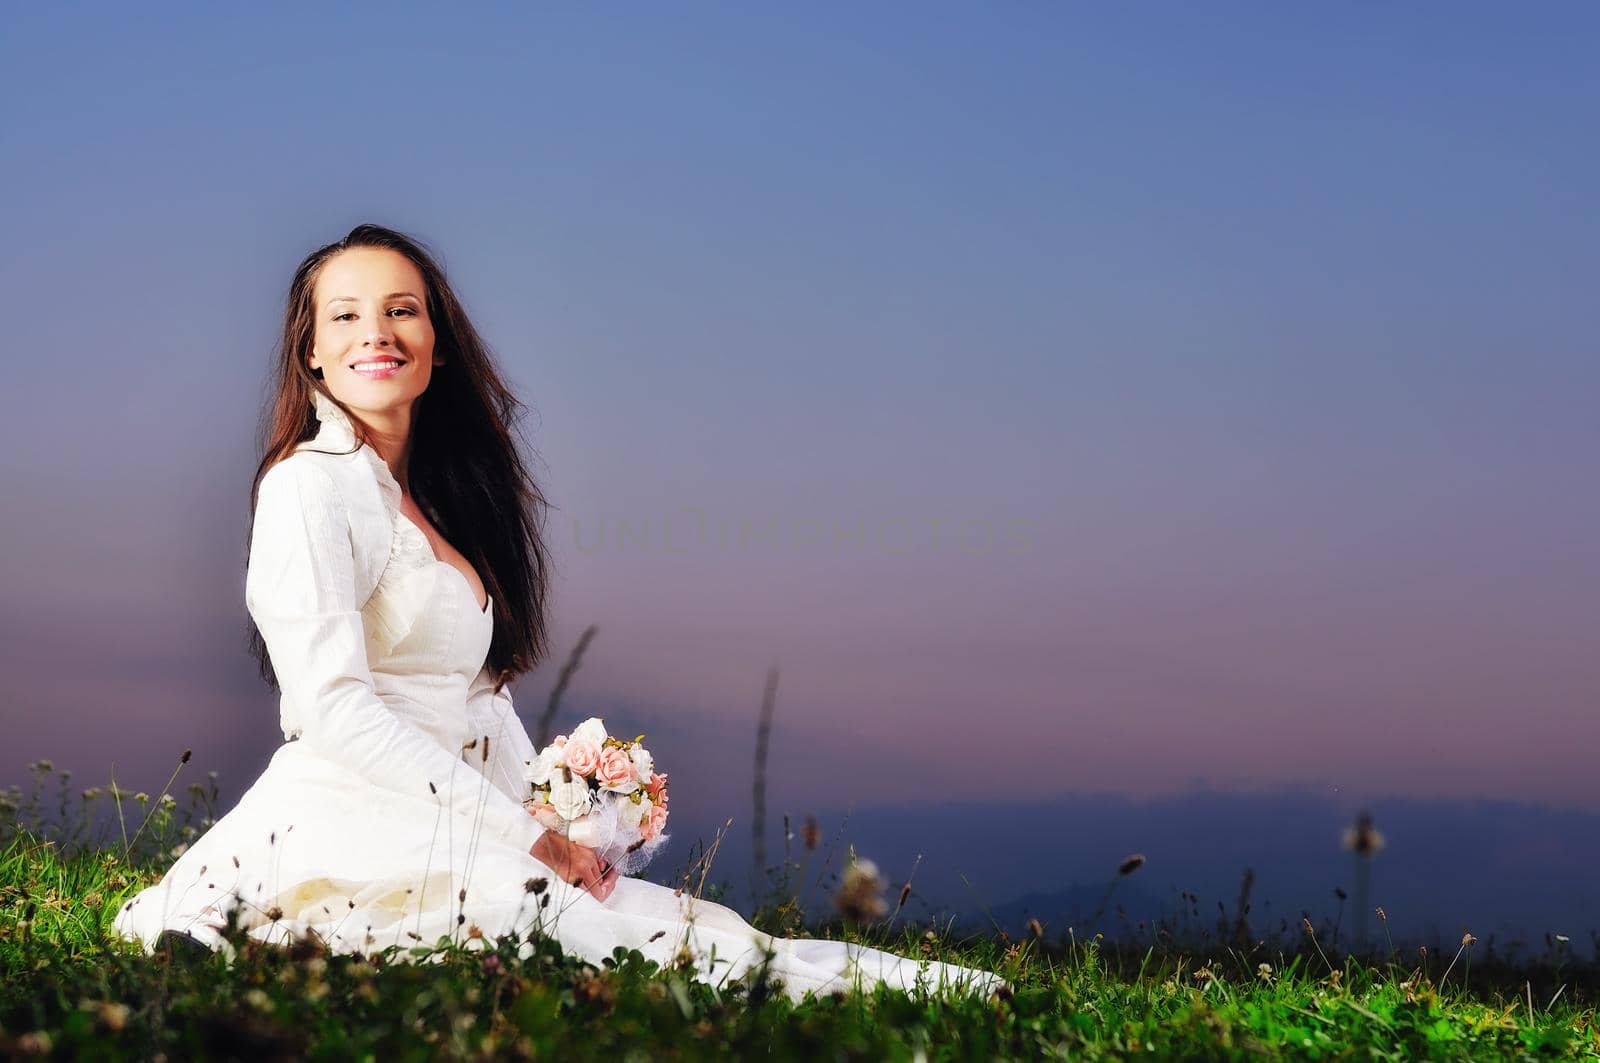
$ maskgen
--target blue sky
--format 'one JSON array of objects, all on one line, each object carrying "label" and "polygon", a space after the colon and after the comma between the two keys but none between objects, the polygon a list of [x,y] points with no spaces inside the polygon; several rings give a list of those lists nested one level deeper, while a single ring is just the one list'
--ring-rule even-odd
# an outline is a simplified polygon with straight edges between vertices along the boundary
[{"label": "blue sky", "polygon": [[[808,801],[829,764],[829,804],[942,796],[1172,793],[1197,776],[1225,789],[1298,784],[1338,801],[1494,797],[1593,807],[1600,506],[1594,493],[1597,68],[1592,4],[1241,4],[508,7],[13,7],[0,38],[0,267],[9,381],[0,400],[6,758],[11,778],[38,756],[99,779],[109,767],[158,785],[181,747],[246,781],[280,736],[244,648],[243,565],[253,433],[290,273],[303,254],[365,220],[404,228],[433,246],[525,401],[552,512],[556,646],[599,623],[572,704],[749,745],[766,666],[783,668],[773,782],[780,803]],[[749,793],[743,759],[690,796],[709,812]],[[553,682],[553,665],[521,681],[518,704],[530,720]]]}]

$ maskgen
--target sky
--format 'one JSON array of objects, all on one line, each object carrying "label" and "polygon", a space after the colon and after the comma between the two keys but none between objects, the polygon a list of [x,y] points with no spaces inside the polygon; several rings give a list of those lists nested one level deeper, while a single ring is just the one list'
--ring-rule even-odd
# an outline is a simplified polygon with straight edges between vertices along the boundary
[{"label": "sky", "polygon": [[1600,564],[1594,308],[1600,14],[1589,4],[1009,4],[349,7],[11,6],[0,19],[0,289],[7,383],[0,395],[1,785],[47,757],[86,784],[117,777],[158,788],[185,747],[239,792],[279,743],[275,703],[247,657],[243,578],[256,428],[291,271],[306,253],[368,220],[410,232],[434,250],[529,411],[522,428],[549,499],[555,660],[518,683],[518,710],[532,722],[581,631],[599,625],[565,709],[657,726],[704,821],[746,815],[756,717],[767,667],[780,670],[770,781],[776,807],[1171,797],[1197,785],[1248,794],[1292,786],[1347,811],[1378,800],[1525,802],[1594,812],[1600,656],[1594,653]]}]

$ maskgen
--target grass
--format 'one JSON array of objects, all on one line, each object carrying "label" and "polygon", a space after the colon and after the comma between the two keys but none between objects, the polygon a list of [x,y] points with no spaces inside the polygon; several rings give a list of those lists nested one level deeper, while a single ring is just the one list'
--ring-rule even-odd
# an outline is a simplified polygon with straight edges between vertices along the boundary
[{"label": "grass", "polygon": [[[1313,928],[1274,950],[1198,941],[1185,946],[1165,927],[1152,943],[1049,940],[1040,927],[1024,939],[959,940],[937,928],[878,918],[861,927],[805,917],[792,901],[764,904],[757,919],[769,929],[851,937],[901,952],[998,970],[1011,982],[1010,990],[993,996],[943,999],[880,989],[791,1002],[762,977],[716,988],[620,951],[600,968],[571,959],[549,940],[523,960],[513,939],[386,948],[366,955],[329,954],[313,941],[271,947],[237,934],[238,959],[230,967],[220,955],[151,957],[108,932],[121,901],[158,878],[175,853],[214,816],[216,787],[190,786],[193,809],[181,818],[173,801],[103,789],[91,796],[69,795],[63,771],[53,818],[39,792],[53,766],[41,761],[33,797],[25,803],[16,788],[0,798],[0,1048],[6,1056],[341,1059],[521,1058],[698,1059],[709,1055],[782,1059],[1141,1058],[1584,1059],[1600,1055],[1593,967],[1471,965],[1466,943],[1450,963],[1403,965],[1397,953],[1369,964],[1331,952]],[[94,817],[93,806],[109,798],[122,814]],[[806,876],[786,855],[781,882]],[[130,795],[140,810],[132,822],[121,799]]]}]

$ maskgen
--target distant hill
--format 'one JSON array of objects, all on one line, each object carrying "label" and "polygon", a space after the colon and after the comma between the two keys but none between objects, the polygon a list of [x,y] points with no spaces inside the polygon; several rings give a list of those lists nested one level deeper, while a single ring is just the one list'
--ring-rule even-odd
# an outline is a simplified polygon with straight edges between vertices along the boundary
[{"label": "distant hill", "polygon": [[[1340,845],[1356,808],[1304,791],[1245,793],[1201,789],[1172,797],[1143,801],[1103,794],[1068,794],[1046,801],[975,806],[969,802],[860,808],[816,812],[826,844],[851,845],[883,869],[892,899],[915,869],[905,920],[950,919],[975,931],[992,930],[989,914],[1010,934],[1036,916],[1053,932],[1077,925],[1093,910],[1121,860],[1135,851],[1147,857],[1145,865],[1120,882],[1099,929],[1116,937],[1119,902],[1131,924],[1179,911],[1182,891],[1198,895],[1192,922],[1207,928],[1235,910],[1244,868],[1255,871],[1249,920],[1257,937],[1297,926],[1304,911],[1320,926],[1339,920],[1344,941],[1353,931],[1356,857]],[[1382,798],[1369,805],[1387,842],[1370,863],[1370,906],[1384,905],[1393,941],[1441,947],[1467,930],[1500,949],[1520,939],[1526,952],[1543,953],[1546,933],[1566,935],[1576,956],[1592,955],[1600,932],[1600,841],[1600,813],[1508,801],[1431,801]],[[716,862],[738,905],[748,901],[749,829],[730,828]],[[740,807],[714,820],[687,815],[676,822],[675,862],[701,830],[709,835]],[[768,854],[776,861],[782,854],[781,809],[772,815]],[[1383,932],[1369,908],[1368,933],[1379,941]],[[846,858],[843,850],[834,856],[833,870]]]}]

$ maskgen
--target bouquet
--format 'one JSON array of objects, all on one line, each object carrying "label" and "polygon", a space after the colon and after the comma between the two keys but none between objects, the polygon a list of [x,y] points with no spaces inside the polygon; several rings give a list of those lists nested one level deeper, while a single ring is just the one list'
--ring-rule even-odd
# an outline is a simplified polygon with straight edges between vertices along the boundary
[{"label": "bouquet", "polygon": [[559,735],[524,766],[524,779],[531,784],[531,795],[524,803],[546,827],[596,851],[602,860],[624,874],[638,873],[665,839],[664,830],[668,816],[667,775],[655,773],[653,757],[642,744],[643,734],[628,742],[609,735],[600,718],[589,718],[568,735]]}]

